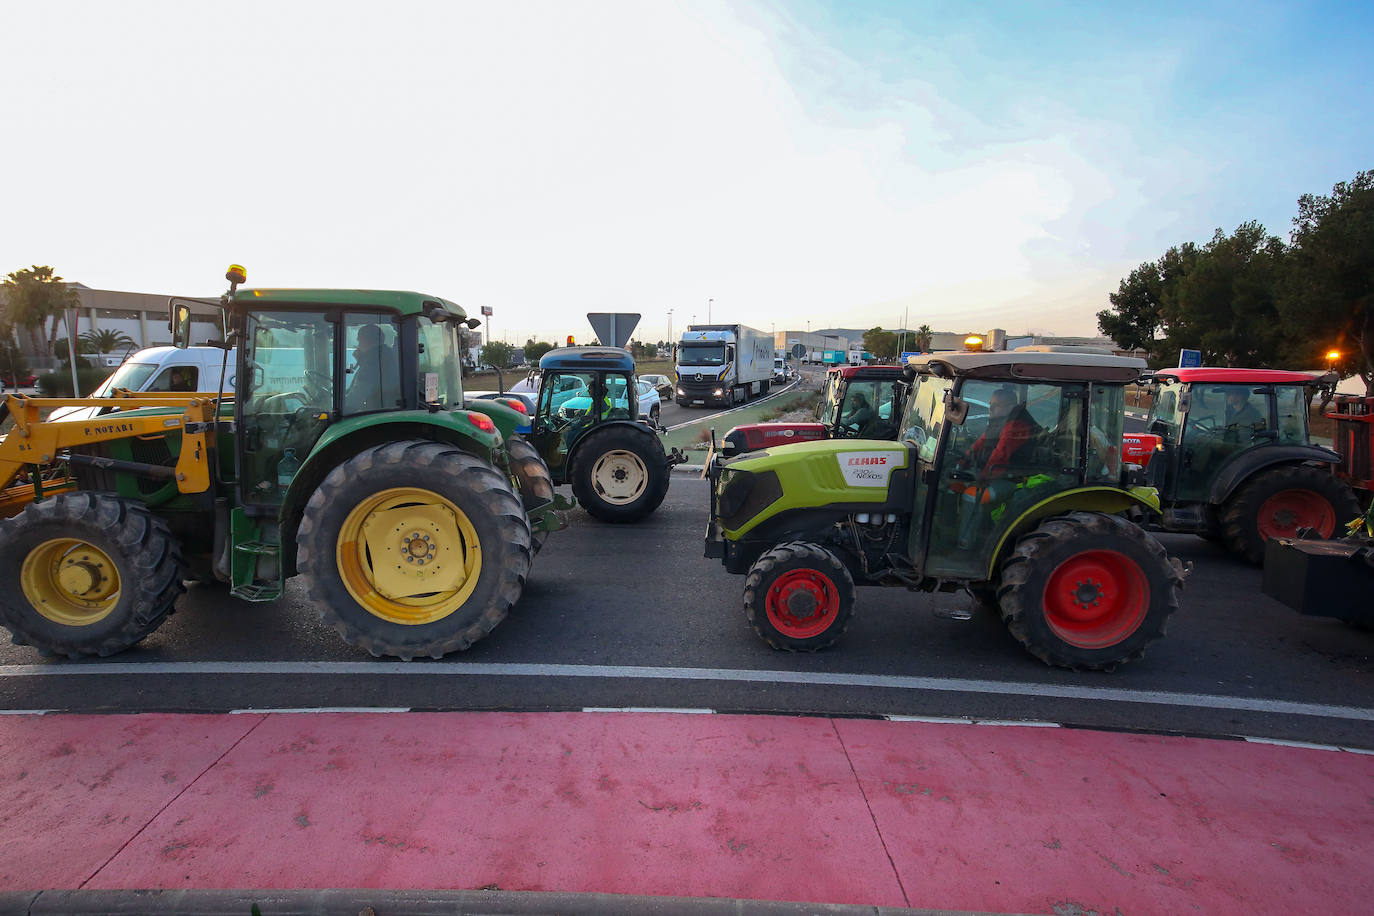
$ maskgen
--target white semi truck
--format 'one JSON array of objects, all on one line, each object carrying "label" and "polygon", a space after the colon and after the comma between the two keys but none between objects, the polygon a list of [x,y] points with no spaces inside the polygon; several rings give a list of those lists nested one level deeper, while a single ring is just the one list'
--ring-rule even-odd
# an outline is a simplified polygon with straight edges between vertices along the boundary
[{"label": "white semi truck", "polygon": [[772,335],[738,324],[690,325],[679,341],[676,369],[678,380],[675,398],[680,406],[729,405],[768,392],[773,375],[774,348]]}]

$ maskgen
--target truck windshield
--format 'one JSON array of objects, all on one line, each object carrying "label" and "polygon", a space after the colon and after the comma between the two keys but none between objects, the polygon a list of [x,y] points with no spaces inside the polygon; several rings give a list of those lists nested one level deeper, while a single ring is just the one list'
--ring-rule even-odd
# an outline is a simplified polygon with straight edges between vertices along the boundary
[{"label": "truck windshield", "polygon": [[127,362],[120,366],[98,390],[93,397],[106,397],[111,392],[119,388],[126,388],[137,392],[158,367],[156,364]]},{"label": "truck windshield", "polygon": [[725,348],[722,344],[700,345],[683,344],[680,349],[679,365],[688,366],[722,366],[725,362]]}]

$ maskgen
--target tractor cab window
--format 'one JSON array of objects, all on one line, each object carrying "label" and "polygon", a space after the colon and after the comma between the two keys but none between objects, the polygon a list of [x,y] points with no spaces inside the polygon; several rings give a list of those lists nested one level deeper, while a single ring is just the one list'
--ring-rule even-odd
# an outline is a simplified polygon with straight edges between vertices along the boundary
[{"label": "tractor cab window", "polygon": [[1304,386],[1279,386],[1276,391],[1278,422],[1278,441],[1283,444],[1304,445],[1308,443],[1308,406],[1309,400],[1307,390]]},{"label": "tractor cab window", "polygon": [[593,395],[601,387],[596,372],[565,372],[548,369],[542,375],[534,429],[530,437],[533,443],[543,456],[551,470],[562,469],[566,463],[570,448],[579,436],[596,423]]},{"label": "tractor cab window", "polygon": [[1176,444],[1180,441],[1179,430],[1180,392],[1182,387],[1177,383],[1163,385],[1156,389],[1147,422],[1147,431],[1152,434],[1161,436],[1166,442]]},{"label": "tractor cab window", "polygon": [[838,435],[858,438],[891,439],[896,432],[896,419],[892,417],[898,384],[889,380],[859,380],[850,382],[845,391],[844,399],[837,412],[827,411],[832,417],[838,417]]},{"label": "tractor cab window", "polygon": [[460,407],[462,403],[461,372],[461,350],[458,338],[458,325],[453,321],[436,321],[421,316],[417,321],[418,363],[417,395],[419,403],[437,403],[445,407]]},{"label": "tractor cab window", "polygon": [[[950,427],[944,451],[938,458],[933,493],[934,507],[925,568],[926,574],[982,577],[996,543],[1026,510],[1058,492],[1082,485],[1088,391],[1087,384],[1031,384],[976,380],[962,384],[958,397],[968,408],[963,424]],[[1119,453],[1120,426],[1099,415],[1103,438],[1115,433]]]},{"label": "tractor cab window", "polygon": [[1087,454],[1085,482],[1091,484],[1119,485],[1121,469],[1121,443],[1124,432],[1125,390],[1123,386],[1093,384],[1090,389]]},{"label": "tractor cab window", "polygon": [[396,409],[404,405],[402,400],[397,327],[384,315],[351,313],[345,316],[344,325],[345,366],[344,415]]},{"label": "tractor cab window", "polygon": [[[248,318],[246,340],[240,350],[243,433],[239,437],[241,483],[245,501],[262,504],[278,504],[291,475],[284,471],[302,462],[329,423],[334,407],[334,345],[336,324],[324,313],[284,311],[252,313]],[[283,458],[294,459],[281,466]]]},{"label": "tractor cab window", "polygon": [[1195,384],[1190,387],[1185,429],[1183,433],[1181,462],[1177,492],[1181,499],[1206,499],[1214,474],[1235,455],[1270,441],[1264,434],[1269,428],[1269,389],[1256,389],[1249,385]]},{"label": "tractor cab window", "polygon": [[916,447],[918,460],[923,463],[933,462],[943,422],[947,394],[951,390],[949,381],[929,376],[919,376],[913,386],[913,390],[908,399],[902,422],[901,440]]}]

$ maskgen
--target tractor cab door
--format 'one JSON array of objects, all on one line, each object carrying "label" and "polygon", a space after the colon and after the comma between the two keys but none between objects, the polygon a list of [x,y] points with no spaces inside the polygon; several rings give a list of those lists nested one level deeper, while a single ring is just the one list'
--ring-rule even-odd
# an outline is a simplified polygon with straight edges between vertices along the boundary
[{"label": "tractor cab door", "polygon": [[[933,458],[927,493],[929,524],[923,573],[929,576],[982,579],[1004,534],[1027,509],[1057,493],[1082,485],[1090,463],[1099,478],[1108,453],[1088,461],[1088,426],[1089,386],[1085,383],[1030,384],[967,379],[947,396],[945,440]],[[1102,432],[1102,441],[1120,446],[1120,422],[1105,420],[1110,428]]]},{"label": "tractor cab door", "polygon": [[1268,386],[1192,383],[1189,387],[1174,497],[1184,501],[1207,501],[1212,483],[1223,466],[1240,453],[1270,444],[1278,438],[1277,420],[1274,414],[1274,389]]},{"label": "tractor cab door", "polygon": [[838,403],[828,410],[832,417],[832,435],[837,438],[892,439],[896,437],[900,412],[894,415],[894,410],[900,411],[900,380],[860,379],[839,384],[837,391],[840,395]]},{"label": "tractor cab door", "polygon": [[545,461],[556,480],[566,478],[568,453],[573,442],[597,421],[594,406],[601,384],[598,372],[547,370],[543,374],[532,431],[527,437]]},{"label": "tractor cab door", "polygon": [[239,349],[237,376],[239,382],[237,450],[241,499],[245,505],[279,506],[288,484],[334,416],[335,402],[337,314],[328,312],[266,311],[247,314],[244,340]]}]

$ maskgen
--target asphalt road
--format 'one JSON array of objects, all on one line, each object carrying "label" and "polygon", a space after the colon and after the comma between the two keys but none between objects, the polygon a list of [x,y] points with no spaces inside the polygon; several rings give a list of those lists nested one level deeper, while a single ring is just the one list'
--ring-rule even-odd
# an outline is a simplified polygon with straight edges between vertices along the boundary
[{"label": "asphalt road", "polygon": [[347,645],[320,623],[296,581],[278,602],[254,605],[232,600],[220,586],[192,586],[175,615],[139,647],[108,659],[77,662],[42,658],[30,647],[0,647],[0,710],[208,711],[332,707],[537,710],[594,707],[658,707],[868,716],[889,715],[1028,720],[1097,727],[1214,735],[1245,735],[1374,748],[1374,634],[1354,631],[1333,620],[1301,617],[1259,593],[1260,573],[1197,537],[1162,535],[1168,550],[1196,565],[1168,636],[1140,660],[1111,673],[1078,673],[1048,668],[1022,651],[990,613],[959,622],[932,613],[968,605],[961,595],[928,596],[890,589],[861,588],[854,622],[840,646],[810,656],[775,652],[753,635],[740,610],[743,580],[701,556],[707,505],[706,482],[680,472],[659,512],[637,526],[607,526],[576,510],[569,529],[551,536],[514,611],[491,635],[465,653],[437,661],[375,659]]}]

